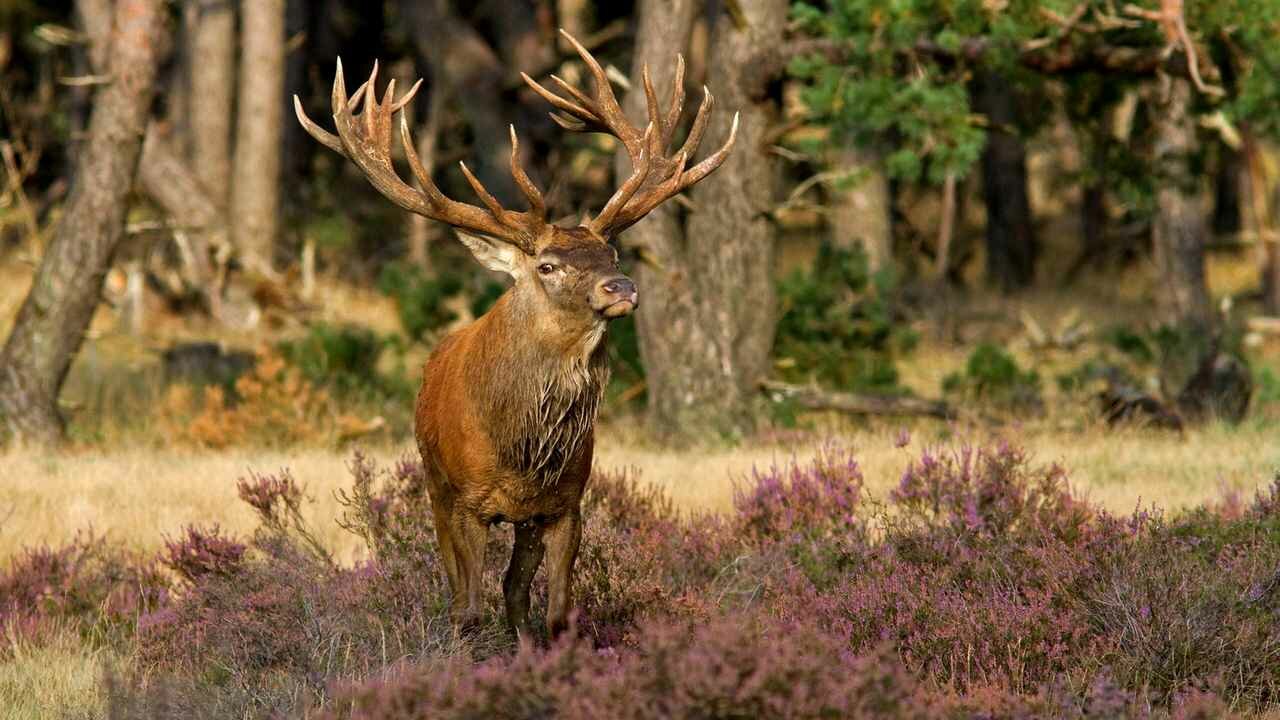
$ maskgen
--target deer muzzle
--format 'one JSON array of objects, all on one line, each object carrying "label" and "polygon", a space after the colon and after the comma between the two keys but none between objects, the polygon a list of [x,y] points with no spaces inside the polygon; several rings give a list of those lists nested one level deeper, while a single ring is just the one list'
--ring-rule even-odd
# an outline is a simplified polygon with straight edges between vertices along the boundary
[{"label": "deer muzzle", "polygon": [[596,296],[594,304],[597,311],[607,319],[616,319],[631,314],[638,306],[638,291],[633,281],[625,276],[618,276],[601,282],[597,287]]}]

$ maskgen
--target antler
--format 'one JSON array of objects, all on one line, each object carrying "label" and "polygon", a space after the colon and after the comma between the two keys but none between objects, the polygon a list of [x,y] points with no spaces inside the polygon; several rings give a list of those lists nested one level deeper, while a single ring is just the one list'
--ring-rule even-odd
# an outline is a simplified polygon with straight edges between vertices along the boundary
[{"label": "antler", "polygon": [[[382,99],[377,99],[374,88],[379,67],[375,64],[369,79],[348,99],[341,62],[339,58],[332,93],[332,109],[337,132],[336,136],[323,129],[308,118],[298,97],[294,96],[295,110],[299,121],[310,135],[330,149],[352,160],[378,191],[404,209],[473,232],[491,236],[515,245],[528,254],[536,253],[535,243],[547,225],[545,201],[520,164],[515,129],[511,127],[511,170],[513,178],[529,202],[530,210],[526,212],[506,210],[463,163],[460,169],[484,205],[484,209],[448,198],[436,186],[417,155],[406,118],[401,116],[401,140],[412,171],[421,186],[420,190],[404,182],[393,167],[390,152],[392,116],[410,101],[421,85],[421,79],[398,101],[394,100],[395,80],[391,80]],[[363,102],[359,115],[352,113]]]},{"label": "antler", "polygon": [[686,170],[686,164],[696,152],[707,126],[714,99],[704,86],[704,96],[688,136],[675,156],[666,155],[684,106],[684,59],[677,54],[676,76],[667,110],[662,114],[646,65],[642,72],[648,112],[648,125],[643,131],[627,120],[615,96],[605,71],[591,54],[571,35],[562,28],[561,33],[580,55],[593,76],[595,93],[592,98],[553,74],[550,78],[564,94],[558,96],[522,72],[522,77],[531,88],[564,114],[551,113],[551,117],[563,128],[576,132],[601,132],[615,136],[622,142],[632,162],[632,173],[588,227],[602,237],[609,237],[632,225],[664,201],[706,177],[723,163],[735,141],[738,121],[736,112],[728,139],[720,149],[693,167]]}]

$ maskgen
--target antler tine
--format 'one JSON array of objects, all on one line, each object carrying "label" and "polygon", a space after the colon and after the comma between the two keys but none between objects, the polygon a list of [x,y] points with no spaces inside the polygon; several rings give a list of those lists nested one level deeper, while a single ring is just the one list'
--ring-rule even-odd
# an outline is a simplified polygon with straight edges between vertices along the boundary
[{"label": "antler tine", "polygon": [[681,149],[691,156],[695,155],[709,122],[710,112],[714,105],[714,97],[704,85],[703,90],[703,99],[700,105],[689,133]]},{"label": "antler tine", "polygon": [[651,155],[660,153],[666,148],[661,139],[667,134],[664,119],[659,113],[659,105],[650,75],[648,65],[644,64],[642,68],[642,81],[646,98],[646,106],[649,124],[656,127],[657,131],[646,145],[650,149]]},{"label": "antler tine", "polygon": [[620,232],[638,221],[667,199],[700,181],[722,165],[734,145],[739,123],[739,115],[735,113],[728,138],[722,147],[713,154],[687,171],[684,168],[693,151],[687,147],[678,152],[673,163],[673,171],[657,186],[647,190],[638,196],[619,212],[611,229],[613,233]]},{"label": "antler tine", "polygon": [[527,85],[556,108],[575,117],[592,117],[592,113],[587,109],[568,101],[547,89],[524,72],[520,75]]},{"label": "antler tine", "polygon": [[511,171],[513,179],[528,201],[530,206],[530,212],[539,217],[546,218],[546,206],[544,197],[528,176],[520,162],[518,138],[513,124],[509,126],[511,145]]},{"label": "antler tine", "polygon": [[408,105],[416,95],[423,82],[423,78],[419,78],[405,95],[399,101],[395,102],[391,109],[392,114],[399,111]]},{"label": "antler tine", "polygon": [[428,203],[433,206],[445,206],[449,201],[437,187],[419,157],[409,129],[407,117],[401,114],[401,139],[403,148],[412,171],[427,198]]},{"label": "antler tine", "polygon": [[489,213],[500,221],[504,218],[506,211],[499,202],[483,185],[473,174],[463,161],[459,161],[459,165],[464,176],[476,194],[488,209]]},{"label": "antler tine", "polygon": [[553,74],[550,77],[553,82],[565,92],[574,98],[578,105],[586,111],[586,116],[594,119],[599,123],[602,116],[600,112],[598,103],[577,88],[567,82],[557,75]]},{"label": "antler tine", "polygon": [[406,117],[402,112],[400,134],[409,164],[421,188],[413,188],[398,176],[391,159],[391,129],[394,113],[403,111],[421,86],[421,79],[402,98],[396,99],[396,81],[391,81],[380,100],[377,95],[376,82],[379,67],[376,62],[369,78],[351,97],[347,95],[343,68],[339,59],[335,73],[331,102],[337,135],[322,129],[305,114],[300,98],[294,97],[295,111],[305,130],[325,146],[352,160],[376,189],[403,209],[476,233],[483,234],[515,245],[526,252],[532,252],[545,224],[545,202],[522,169],[516,174],[516,182],[530,200],[532,212],[506,211],[464,166],[464,174],[480,196],[487,209],[449,199],[436,186],[417,154]]},{"label": "antler tine", "polygon": [[[646,150],[642,149],[633,167],[631,175],[615,193],[588,227],[595,233],[603,237],[607,236],[618,215],[625,207],[649,176],[653,155]],[[642,148],[648,148],[655,132],[655,124],[649,123],[642,138]]]},{"label": "antler tine", "polygon": [[307,133],[333,151],[345,157],[347,154],[339,138],[320,127],[307,116],[299,97],[295,94],[293,98],[296,117]]},{"label": "antler tine", "polygon": [[729,136],[722,147],[683,174],[680,184],[680,191],[698,182],[715,170],[725,161],[735,142],[740,116],[736,111],[731,126]]},{"label": "antler tine", "polygon": [[[637,163],[639,154],[644,147],[640,142],[642,132],[628,121],[617,100],[606,72],[590,52],[575,38],[562,28],[559,33],[569,42],[585,63],[592,76],[596,97],[589,108],[595,115],[598,123],[622,141],[633,161]],[[580,91],[575,93],[575,97],[581,95]]]},{"label": "antler tine", "polygon": [[663,134],[661,142],[663,148],[669,147],[684,107],[685,93],[684,85],[685,71],[685,62],[682,54],[677,54],[676,70],[672,88],[672,95],[668,110],[663,123]]},{"label": "antler tine", "polygon": [[525,74],[521,76],[529,86],[563,115],[553,112],[550,116],[562,127],[571,131],[601,131],[617,137],[623,144],[632,162],[632,173],[588,227],[598,235],[607,236],[625,229],[670,197],[705,177],[722,164],[735,141],[738,121],[735,116],[728,140],[719,151],[687,171],[685,166],[694,156],[708,125],[714,99],[704,86],[704,96],[689,133],[680,150],[672,157],[666,156],[684,109],[685,60],[677,53],[674,82],[665,111],[659,100],[647,65],[641,68],[643,90],[646,100],[648,123],[643,131],[628,121],[617,100],[604,69],[586,48],[564,29],[559,32],[582,58],[593,78],[594,98],[552,74],[551,78],[561,93],[552,92]]},{"label": "antler tine", "polygon": [[375,136],[378,105],[375,86],[380,63],[375,59],[369,80],[362,86],[364,98],[361,107],[361,114],[364,120],[366,135],[371,138]]}]

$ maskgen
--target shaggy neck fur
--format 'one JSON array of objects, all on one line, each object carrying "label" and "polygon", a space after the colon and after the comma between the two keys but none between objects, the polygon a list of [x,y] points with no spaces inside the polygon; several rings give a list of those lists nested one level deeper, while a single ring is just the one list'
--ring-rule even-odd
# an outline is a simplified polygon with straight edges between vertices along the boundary
[{"label": "shaggy neck fur", "polygon": [[540,312],[516,288],[507,292],[481,321],[479,348],[488,355],[474,359],[477,382],[472,385],[480,401],[488,434],[495,444],[501,464],[542,487],[555,485],[568,459],[573,458],[590,435],[609,372],[604,342],[607,326],[603,320],[556,317]]}]

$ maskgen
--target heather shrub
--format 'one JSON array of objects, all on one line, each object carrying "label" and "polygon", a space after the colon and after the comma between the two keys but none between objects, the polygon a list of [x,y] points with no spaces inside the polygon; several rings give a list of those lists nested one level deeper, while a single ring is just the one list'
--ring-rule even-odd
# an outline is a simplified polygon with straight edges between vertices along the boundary
[{"label": "heather shrub", "polygon": [[1093,558],[1100,578],[1083,593],[1088,621],[1109,642],[1102,660],[1112,667],[1119,682],[1148,688],[1158,699],[1168,700],[1180,694],[1210,686],[1230,702],[1260,708],[1280,702],[1280,565],[1280,516],[1257,514],[1231,521],[1202,509],[1169,520],[1157,519],[1131,543],[1110,554]]},{"label": "heather shrub", "polygon": [[[649,622],[639,627],[635,646],[598,651],[573,633],[545,651],[522,647],[516,654],[469,666],[455,660],[404,666],[379,677],[338,688],[320,718],[332,720],[412,720],[416,718],[616,718],[622,720],[658,720],[668,718],[915,718],[926,720],[1065,718],[1139,719],[1153,717],[1147,695],[1120,687],[1104,673],[1089,685],[1074,690],[1061,682],[1048,683],[1022,695],[994,685],[974,686],[966,693],[922,679],[906,667],[889,644],[882,644],[863,654],[850,653],[837,638],[808,624],[782,623],[754,613],[727,613],[706,624]],[[1194,691],[1176,697],[1167,716],[1177,718],[1232,717],[1227,705],[1213,693]]]},{"label": "heather shrub", "polygon": [[644,625],[636,648],[617,651],[597,651],[573,635],[544,652],[524,648],[512,658],[499,658],[469,669],[450,664],[410,667],[360,686],[341,689],[324,717],[373,719],[452,718],[610,718],[627,719],[687,717],[720,718],[776,717],[783,718],[915,718],[931,716],[929,699],[918,691],[918,685],[891,656],[845,657],[829,638],[805,629],[763,624],[751,617],[730,615],[708,625],[652,624]]},{"label": "heather shrub", "polygon": [[906,469],[897,486],[890,494],[890,502],[907,524],[916,527],[937,527],[970,539],[1034,539],[1045,532],[1070,543],[1077,540],[1094,513],[1085,503],[1075,498],[1068,485],[1065,470],[1059,466],[1034,467],[1026,452],[1005,442],[994,448],[961,447],[955,450],[938,452],[927,450]]},{"label": "heather shrub", "polygon": [[[242,477],[237,491],[259,516],[260,526],[249,538],[229,537],[216,528],[189,527],[167,542],[155,563],[138,563],[86,539],[69,548],[29,552],[0,577],[0,618],[7,628],[113,628],[122,639],[136,630],[135,662],[110,680],[112,717],[275,717],[300,715],[341,718],[494,717],[1208,718],[1265,710],[1280,701],[1280,479],[1255,496],[1167,516],[1143,512],[1113,517],[1075,496],[1061,467],[1038,465],[1014,445],[923,450],[883,501],[869,499],[852,452],[832,444],[813,458],[754,473],[737,490],[733,512],[725,517],[683,517],[664,495],[627,473],[594,474],[583,504],[585,526],[575,590],[578,609],[571,632],[545,648],[515,647],[505,632],[499,579],[509,556],[509,533],[491,533],[486,566],[488,612],[478,633],[459,638],[447,619],[447,584],[438,562],[424,469],[415,459],[381,467],[355,453],[341,524],[365,540],[370,555],[350,566],[334,561],[302,519],[306,488],[288,472]],[[535,582],[535,615],[545,608],[544,573]]]},{"label": "heather shrub", "polygon": [[[1071,594],[1084,577],[1088,562],[1080,557],[1091,512],[1071,496],[1061,469],[1033,467],[1023,453],[1007,445],[992,449],[962,448],[953,452],[927,451],[909,466],[890,498],[878,537],[852,535],[827,549],[831,558],[814,573],[802,564],[813,586],[779,599],[781,611],[799,621],[805,617],[845,639],[853,652],[865,652],[883,642],[891,643],[908,667],[946,685],[962,689],[987,685],[1027,694],[1059,674],[1075,670],[1094,642]],[[831,567],[846,568],[832,579]]]},{"label": "heather shrub", "polygon": [[216,524],[206,531],[191,524],[184,528],[179,538],[166,540],[164,549],[160,557],[160,562],[186,581],[192,583],[196,582],[203,576],[211,574],[222,575],[232,575],[239,570],[247,546],[224,535]]},{"label": "heather shrub", "polygon": [[6,568],[0,572],[0,632],[11,639],[38,643],[50,631],[70,627],[92,642],[113,642],[129,636],[139,616],[165,606],[169,598],[170,583],[154,564],[108,543],[102,538],[86,531],[61,547],[42,546],[27,549],[10,559]]},{"label": "heather shrub", "polygon": [[575,588],[580,628],[602,647],[623,642],[641,619],[662,615],[706,612],[703,593],[722,563],[725,550],[714,520],[705,518],[682,520],[662,492],[641,484],[629,473],[597,473],[593,475],[583,500],[584,534],[576,569]]},{"label": "heather shrub", "polygon": [[790,593],[794,588],[794,576],[787,573],[799,567],[810,582],[825,588],[858,563],[868,542],[868,525],[861,470],[849,449],[830,445],[821,449],[806,465],[794,460],[783,467],[774,466],[767,472],[754,471],[746,483],[735,488],[732,534],[751,544],[754,555],[772,567],[768,584]]},{"label": "heather shrub", "polygon": [[238,482],[239,497],[255,510],[261,525],[245,544],[212,532],[189,529],[184,537],[165,548],[164,557],[189,583],[172,604],[143,618],[138,631],[140,665],[155,682],[119,682],[115,699],[125,715],[143,708],[223,708],[226,715],[255,716],[292,712],[323,700],[328,683],[339,678],[363,677],[393,663],[410,659],[423,660],[456,652],[459,648],[447,621],[443,575],[435,565],[435,549],[423,544],[430,531],[429,516],[415,515],[412,495],[421,489],[421,467],[408,462],[385,471],[358,454],[352,464],[353,488],[343,496],[349,509],[344,524],[368,538],[373,557],[346,568],[335,563],[302,518],[305,491],[287,470],[275,475],[251,474]]}]

